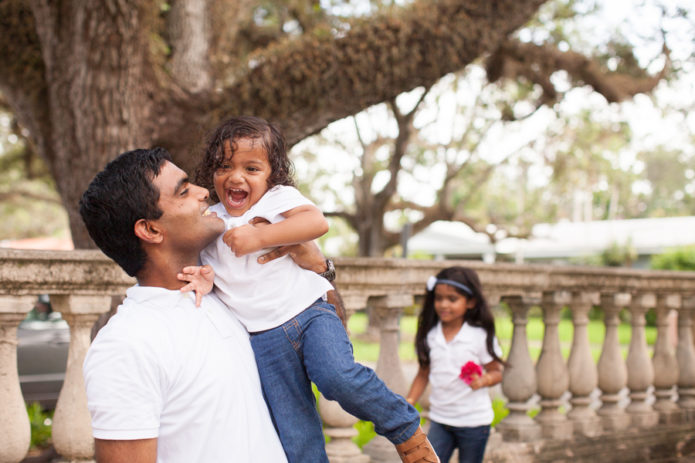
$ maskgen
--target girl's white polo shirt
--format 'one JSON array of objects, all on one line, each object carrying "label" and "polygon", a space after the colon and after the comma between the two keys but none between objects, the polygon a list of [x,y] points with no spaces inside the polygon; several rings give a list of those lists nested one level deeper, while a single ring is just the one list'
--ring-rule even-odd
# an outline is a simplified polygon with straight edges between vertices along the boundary
[{"label": "girl's white polo shirt", "polygon": [[[484,329],[464,323],[457,335],[447,344],[440,322],[428,333],[427,340],[430,350],[430,368],[429,381],[431,385],[430,402],[430,418],[439,423],[459,427],[472,427],[491,424],[494,416],[489,392],[487,387],[476,390],[471,389],[459,376],[462,366],[470,361],[482,366],[494,360],[486,348],[486,333]],[[496,337],[493,343],[496,354],[501,357],[502,352]]]}]

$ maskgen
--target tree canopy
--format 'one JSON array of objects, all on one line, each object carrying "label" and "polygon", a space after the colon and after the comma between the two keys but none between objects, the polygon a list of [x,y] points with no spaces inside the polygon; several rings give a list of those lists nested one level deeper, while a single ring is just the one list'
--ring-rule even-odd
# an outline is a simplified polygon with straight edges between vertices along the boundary
[{"label": "tree canopy", "polygon": [[561,96],[551,77],[556,70],[563,70],[573,82],[588,85],[614,103],[652,89],[668,73],[668,58],[660,70],[651,73],[639,66],[628,48],[614,48],[610,60],[548,40],[519,39],[513,32],[534,19],[544,0],[414,0],[399,6],[372,1],[364,11],[347,11],[345,2],[320,2],[313,0],[253,2],[249,0],[177,0],[169,2],[146,0],[0,0],[0,103],[12,111],[34,149],[46,161],[68,213],[76,247],[92,246],[76,212],[78,199],[92,176],[120,152],[137,147],[159,145],[168,148],[182,167],[189,170],[195,165],[203,134],[224,117],[233,114],[253,114],[271,120],[281,127],[292,144],[318,131],[331,122],[418,87],[428,88],[443,76],[484,58],[489,81],[521,78],[542,89],[537,105],[551,104]]}]

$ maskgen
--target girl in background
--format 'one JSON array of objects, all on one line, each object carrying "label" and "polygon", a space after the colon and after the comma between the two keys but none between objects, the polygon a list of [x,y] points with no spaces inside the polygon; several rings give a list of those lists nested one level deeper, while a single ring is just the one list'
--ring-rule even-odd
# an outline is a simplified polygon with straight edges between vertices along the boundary
[{"label": "girl in background", "polygon": [[419,317],[415,343],[419,365],[419,369],[408,394],[407,401],[412,404],[419,400],[429,381],[431,385],[430,400],[430,426],[428,438],[442,462],[448,462],[455,448],[459,449],[459,463],[482,462],[494,415],[488,388],[501,382],[504,362],[501,358],[501,349],[495,335],[494,318],[484,297],[478,276],[474,270],[462,267],[449,267],[428,279],[426,297]]}]

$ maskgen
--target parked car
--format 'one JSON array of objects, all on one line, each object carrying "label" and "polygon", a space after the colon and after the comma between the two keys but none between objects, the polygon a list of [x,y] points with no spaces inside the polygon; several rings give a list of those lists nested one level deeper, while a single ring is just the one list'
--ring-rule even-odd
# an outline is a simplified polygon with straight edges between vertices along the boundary
[{"label": "parked car", "polygon": [[61,317],[60,313],[52,311],[47,296],[40,296],[35,307],[19,325],[17,334],[18,338],[17,359],[20,386],[26,403],[38,402],[45,408],[54,409],[64,380],[70,339],[68,324]]}]

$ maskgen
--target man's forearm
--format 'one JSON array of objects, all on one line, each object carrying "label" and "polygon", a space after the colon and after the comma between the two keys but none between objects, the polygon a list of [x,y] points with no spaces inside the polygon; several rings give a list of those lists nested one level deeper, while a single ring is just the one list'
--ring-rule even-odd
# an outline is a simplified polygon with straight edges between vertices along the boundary
[{"label": "man's forearm", "polygon": [[157,438],[150,439],[126,440],[113,440],[95,439],[95,459],[97,463],[155,463],[157,458]]}]

